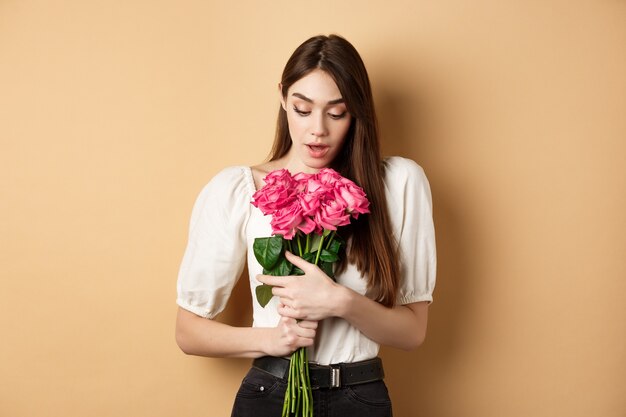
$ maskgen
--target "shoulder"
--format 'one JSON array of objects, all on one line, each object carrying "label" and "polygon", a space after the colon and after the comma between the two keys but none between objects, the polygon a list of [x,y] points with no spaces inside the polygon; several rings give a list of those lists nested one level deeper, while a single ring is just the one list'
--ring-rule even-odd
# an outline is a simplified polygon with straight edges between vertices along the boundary
[{"label": "shoulder", "polygon": [[250,168],[245,166],[231,166],[223,168],[214,175],[211,179],[209,183],[213,183],[217,185],[234,185],[245,182],[250,171]]},{"label": "shoulder", "polygon": [[418,184],[421,183],[427,183],[426,175],[422,167],[414,161],[410,159],[398,156],[392,156],[383,159],[383,163],[385,175],[385,183],[396,183],[413,182]]},{"label": "shoulder", "polygon": [[204,201],[214,207],[219,206],[230,207],[239,203],[250,200],[255,191],[254,184],[250,168],[246,166],[231,166],[222,169],[216,173],[202,189],[197,201]]},{"label": "shoulder", "polygon": [[250,213],[251,197],[254,192],[254,186],[249,168],[244,166],[233,166],[222,169],[214,175],[199,193],[193,206],[190,224],[190,230],[194,232],[201,231],[205,234],[212,230],[238,229],[245,224]]},{"label": "shoulder", "polygon": [[225,191],[235,189],[240,189],[243,191],[250,191],[254,192],[254,184],[252,181],[252,176],[250,168],[245,166],[231,166],[222,169],[215,174],[206,185],[205,188],[221,190]]},{"label": "shoulder", "polygon": [[390,210],[400,217],[404,215],[399,211],[402,207],[406,210],[421,210],[432,206],[432,197],[429,182],[423,168],[411,159],[395,156],[383,159],[385,171],[384,183],[386,191],[387,202],[390,207],[396,207]]}]

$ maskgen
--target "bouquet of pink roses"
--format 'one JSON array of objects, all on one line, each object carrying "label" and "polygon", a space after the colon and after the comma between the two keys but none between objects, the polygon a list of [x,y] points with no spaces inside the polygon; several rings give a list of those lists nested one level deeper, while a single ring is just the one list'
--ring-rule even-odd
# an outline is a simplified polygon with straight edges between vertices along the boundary
[{"label": "bouquet of pink roses", "polygon": [[[340,251],[344,243],[337,233],[337,227],[348,225],[352,218],[357,218],[361,214],[369,213],[369,202],[363,190],[353,182],[328,167],[315,174],[299,173],[293,176],[285,169],[273,171],[264,178],[265,186],[254,194],[252,204],[261,210],[263,214],[272,216],[271,224],[273,236],[254,239],[253,250],[256,258],[263,268],[263,274],[276,276],[303,275],[303,271],[289,262],[285,256],[285,250],[298,254],[303,259],[320,267],[329,277],[334,278],[333,264],[339,260]],[[282,417],[291,415],[312,416],[313,412],[306,349],[301,348],[292,354]],[[264,308],[272,297],[272,286],[262,284],[255,289],[257,300]]]}]

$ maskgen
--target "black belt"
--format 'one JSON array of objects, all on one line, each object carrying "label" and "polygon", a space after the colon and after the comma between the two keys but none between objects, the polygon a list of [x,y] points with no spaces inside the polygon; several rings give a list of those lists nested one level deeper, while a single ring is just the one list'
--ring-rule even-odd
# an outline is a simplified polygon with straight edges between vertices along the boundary
[{"label": "black belt", "polygon": [[[377,357],[372,359],[353,363],[343,363],[327,365],[309,364],[310,378],[312,389],[325,388],[338,388],[342,386],[347,386],[366,383],[380,380],[384,378],[384,373],[381,359]],[[274,376],[286,380],[288,375],[290,360],[280,357],[265,356],[254,360],[253,366]]]}]

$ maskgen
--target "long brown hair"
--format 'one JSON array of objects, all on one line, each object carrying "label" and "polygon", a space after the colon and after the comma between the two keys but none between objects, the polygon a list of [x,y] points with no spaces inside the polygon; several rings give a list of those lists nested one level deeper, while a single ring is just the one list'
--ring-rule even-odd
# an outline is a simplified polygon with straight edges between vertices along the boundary
[{"label": "long brown hair", "polygon": [[[324,36],[320,35],[307,40],[296,49],[286,64],[281,78],[282,94],[285,99],[291,85],[315,69],[321,69],[332,77],[340,90],[352,119],[343,148],[333,162],[332,167],[346,177],[354,181],[364,189],[370,202],[371,214],[361,217],[341,232],[345,239],[352,237],[347,261],[356,264],[357,269],[368,278],[368,292],[376,300],[386,306],[393,306],[395,302],[400,272],[397,243],[394,238],[388,213],[383,180],[384,170],[380,153],[378,129],[370,83],[364,63],[355,48],[345,39],[336,35]],[[276,134],[270,157],[271,162],[286,155],[292,144],[285,110],[280,106],[278,116]],[[342,264],[338,272],[346,267]]]}]

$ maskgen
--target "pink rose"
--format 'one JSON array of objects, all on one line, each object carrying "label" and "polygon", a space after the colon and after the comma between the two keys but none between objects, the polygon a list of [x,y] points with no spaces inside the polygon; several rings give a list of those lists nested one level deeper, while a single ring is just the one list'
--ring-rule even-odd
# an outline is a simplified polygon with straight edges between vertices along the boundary
[{"label": "pink rose", "polygon": [[331,188],[326,185],[318,180],[316,176],[309,178],[306,184],[306,188],[305,188],[304,192],[310,194],[326,194]]},{"label": "pink rose", "polygon": [[303,219],[301,206],[298,204],[293,204],[278,210],[272,215],[271,225],[274,235],[282,235],[286,240],[291,240],[297,231],[297,227],[302,223]]},{"label": "pink rose", "polygon": [[298,194],[302,192],[306,189],[306,185],[309,179],[315,175],[313,174],[303,173],[301,172],[294,175],[293,178],[296,181],[297,185],[295,186]]},{"label": "pink rose", "polygon": [[328,186],[332,187],[343,178],[341,175],[334,170],[330,168],[323,168],[317,173],[317,177],[319,181]]},{"label": "pink rose", "polygon": [[341,200],[345,202],[347,212],[351,214],[356,219],[360,213],[361,214],[369,213],[369,202],[363,189],[357,186],[351,181],[348,183],[343,183],[335,189],[335,197],[337,200]]},{"label": "pink rose", "polygon": [[317,224],[312,218],[308,216],[304,216],[302,219],[301,223],[297,226],[297,229],[301,230],[305,235],[315,232],[321,235],[322,231],[317,229],[319,229]]},{"label": "pink rose", "polygon": [[273,214],[278,210],[291,205],[296,198],[294,190],[285,187],[281,185],[272,185],[266,186],[254,193],[252,204],[263,212],[264,215]]},{"label": "pink rose", "polygon": [[252,204],[263,212],[264,215],[273,214],[278,210],[291,205],[296,198],[298,182],[294,180],[289,171],[285,169],[270,172],[264,179],[265,184],[262,188],[254,193]]},{"label": "pink rose", "polygon": [[289,240],[299,231],[305,234],[315,233],[321,234],[324,229],[335,230],[339,227],[349,224],[351,216],[358,219],[359,214],[369,213],[369,202],[364,191],[349,179],[343,177],[331,168],[324,168],[316,174],[299,173],[293,176],[285,169],[273,171],[264,178],[266,185],[254,193],[252,204],[259,209],[266,215],[272,215],[271,225],[274,233],[282,235]]},{"label": "pink rose", "polygon": [[316,174],[312,174],[300,172],[294,175],[293,174],[293,179],[298,182],[305,183],[307,182],[309,178],[313,177]]},{"label": "pink rose", "polygon": [[294,188],[296,182],[290,173],[287,169],[281,169],[270,172],[264,179],[266,186],[276,185],[281,186],[285,188]]},{"label": "pink rose", "polygon": [[329,230],[336,230],[338,227],[346,225],[350,223],[350,216],[346,211],[346,207],[341,201],[335,200],[331,200],[323,204],[317,212],[315,218],[316,223],[323,228]]},{"label": "pink rose", "polygon": [[315,194],[309,193],[301,193],[298,197],[299,202],[303,210],[303,215],[308,216],[314,216],[319,209],[321,204],[319,196]]}]

